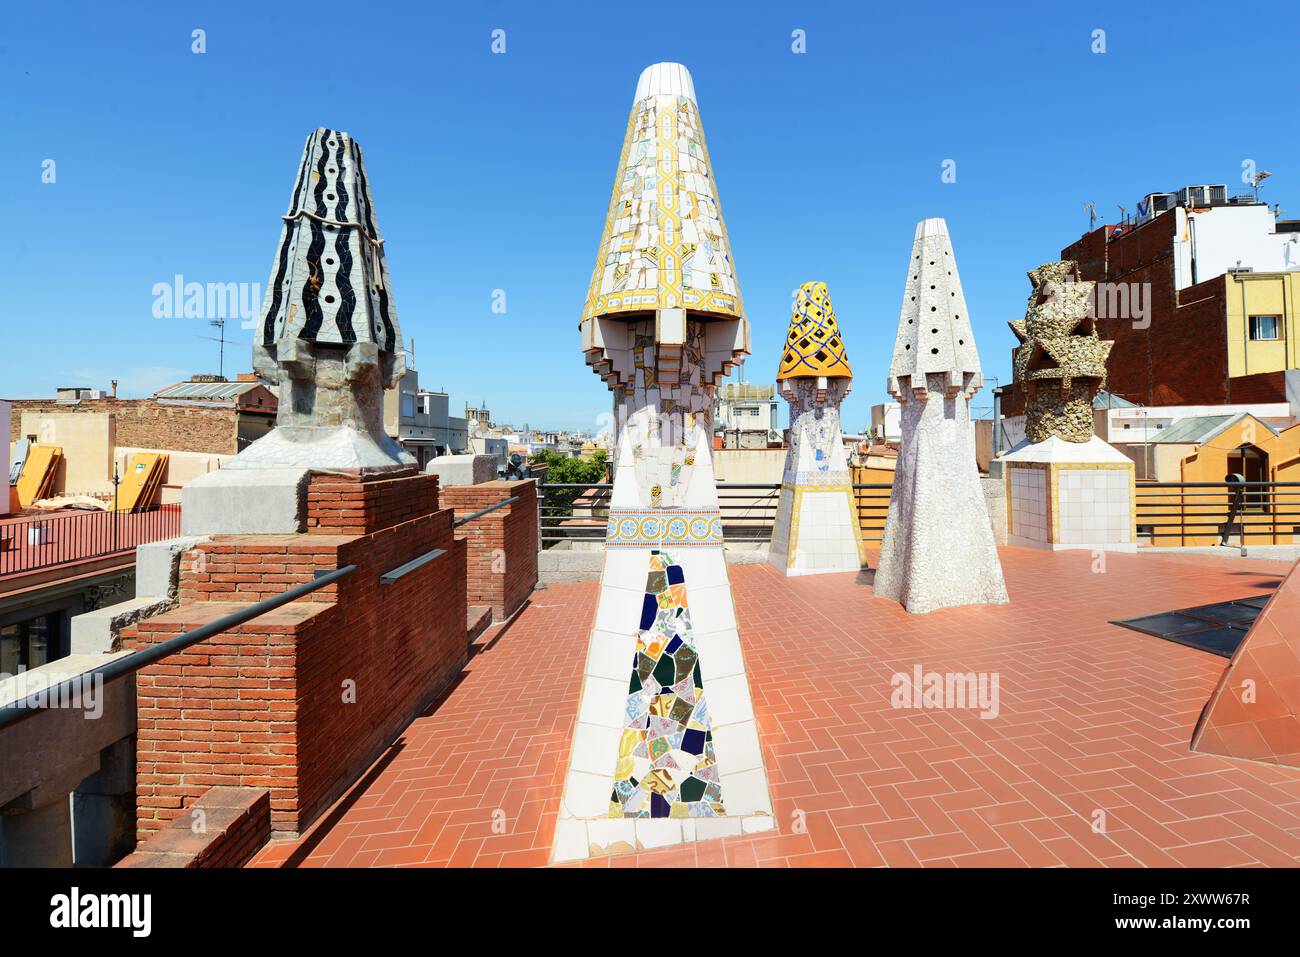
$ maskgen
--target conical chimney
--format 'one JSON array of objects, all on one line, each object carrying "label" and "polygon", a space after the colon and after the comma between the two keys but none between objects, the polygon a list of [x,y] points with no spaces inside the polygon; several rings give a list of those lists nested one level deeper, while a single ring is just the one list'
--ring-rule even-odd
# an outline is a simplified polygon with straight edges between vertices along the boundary
[{"label": "conical chimney", "polygon": [[601,320],[656,318],[655,342],[675,350],[685,346],[687,322],[732,320],[728,336],[715,329],[704,346],[709,355],[704,365],[705,378],[715,385],[749,349],[749,329],[691,76],[681,63],[657,63],[642,72],[636,88],[593,274],[582,313],[583,349],[589,361],[613,389],[627,387],[630,371],[619,355],[626,347],[620,335],[608,343]]},{"label": "conical chimney", "polygon": [[[950,238],[943,218],[930,218],[922,221],[916,226],[888,383],[889,393],[896,397],[906,388],[920,391],[937,387],[949,395],[961,391],[969,399],[982,385],[982,373]],[[929,380],[928,376],[943,376],[941,383]]]},{"label": "conical chimney", "polygon": [[254,343],[254,368],[272,384],[286,378],[312,378],[312,345],[345,346],[350,377],[360,374],[363,368],[378,365],[385,387],[393,387],[406,371],[401,336],[386,262],[361,149],[346,132],[321,127],[307,137],[282,229]]},{"label": "conical chimney", "polygon": [[852,374],[843,340],[825,282],[808,282],[801,285],[796,293],[786,342],[777,376],[777,382],[792,378],[851,378]]}]

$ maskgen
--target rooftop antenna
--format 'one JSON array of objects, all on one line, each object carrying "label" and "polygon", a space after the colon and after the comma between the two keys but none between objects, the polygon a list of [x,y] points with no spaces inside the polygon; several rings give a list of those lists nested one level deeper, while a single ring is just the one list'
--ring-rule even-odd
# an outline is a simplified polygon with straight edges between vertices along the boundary
[{"label": "rooftop antenna", "polygon": [[1097,218],[1095,202],[1089,200],[1083,204],[1083,209],[1089,213],[1089,232],[1094,229]]},{"label": "rooftop antenna", "polygon": [[1265,180],[1271,177],[1271,172],[1267,171],[1258,171],[1252,178],[1252,187],[1254,191],[1255,202],[1259,202],[1259,192],[1260,184]]},{"label": "rooftop antenna", "polygon": [[1127,214],[1126,207],[1118,204],[1117,205],[1121,212],[1121,223],[1127,224]]},{"label": "rooftop antenna", "polygon": [[226,323],[225,318],[209,320],[209,326],[219,329],[219,369],[218,376],[224,379],[224,330]]}]

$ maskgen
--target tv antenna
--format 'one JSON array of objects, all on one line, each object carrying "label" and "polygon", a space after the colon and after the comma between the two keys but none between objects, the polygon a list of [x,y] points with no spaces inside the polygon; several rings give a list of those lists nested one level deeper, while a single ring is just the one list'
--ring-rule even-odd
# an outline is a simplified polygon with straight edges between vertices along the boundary
[{"label": "tv antenna", "polygon": [[209,326],[219,329],[219,369],[218,376],[224,378],[224,331],[226,323],[225,318],[209,320]]}]

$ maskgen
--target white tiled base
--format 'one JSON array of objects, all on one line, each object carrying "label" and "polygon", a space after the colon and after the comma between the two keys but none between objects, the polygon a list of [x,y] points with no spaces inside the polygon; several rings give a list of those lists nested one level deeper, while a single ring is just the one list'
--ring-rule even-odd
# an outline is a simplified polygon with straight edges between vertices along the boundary
[{"label": "white tiled base", "polygon": [[818,491],[815,487],[800,489],[798,516],[794,515],[794,491],[783,490],[778,510],[769,562],[788,576],[795,576],[860,570],[862,564],[858,539],[852,524],[856,519],[850,493],[839,490]]},{"label": "white tiled base", "polygon": [[1056,550],[1076,549],[1133,552],[1137,550],[1133,520],[1134,465],[1131,460],[1094,436],[1088,443],[1067,443],[1055,438],[1036,444],[1022,444],[1005,457],[1004,464],[1008,494],[1008,545]]},{"label": "white tiled base", "polygon": [[582,860],[594,856],[663,847],[698,840],[773,829],[772,804],[750,695],[723,548],[707,547],[668,548],[683,570],[693,633],[708,704],[714,748],[727,816],[716,818],[610,818],[609,814],[620,736],[626,720],[625,708],[652,548],[606,548],[598,609],[586,659],[577,723],[552,851],[553,863]]}]

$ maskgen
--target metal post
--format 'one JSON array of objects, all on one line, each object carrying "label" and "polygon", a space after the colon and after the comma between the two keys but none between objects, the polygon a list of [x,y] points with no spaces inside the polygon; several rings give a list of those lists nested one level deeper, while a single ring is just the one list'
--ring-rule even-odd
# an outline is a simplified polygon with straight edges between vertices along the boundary
[{"label": "metal post", "polygon": [[112,536],[113,552],[117,551],[118,509],[118,487],[120,483],[120,478],[116,461],[114,461],[113,488],[113,507]]}]

